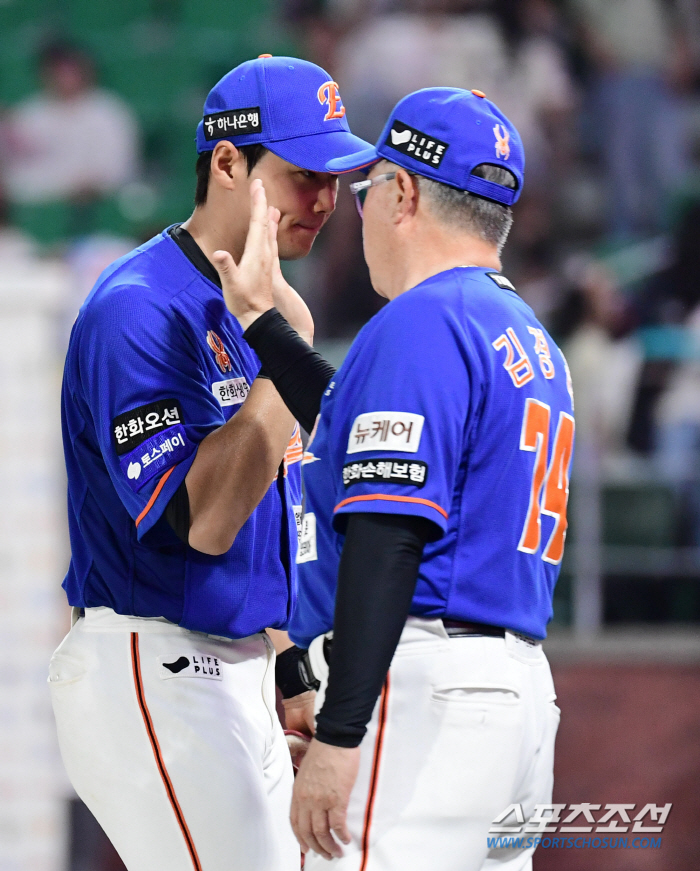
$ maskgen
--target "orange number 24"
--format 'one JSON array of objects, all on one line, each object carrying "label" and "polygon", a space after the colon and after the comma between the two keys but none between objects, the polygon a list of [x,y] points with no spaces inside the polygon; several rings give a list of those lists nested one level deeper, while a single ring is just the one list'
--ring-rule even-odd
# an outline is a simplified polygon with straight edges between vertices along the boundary
[{"label": "orange number 24", "polygon": [[551,457],[547,466],[549,451],[549,431],[551,411],[550,406],[532,398],[527,398],[520,439],[520,450],[535,452],[535,459],[527,514],[518,546],[519,551],[532,554],[539,550],[541,539],[541,513],[555,517],[554,527],[541,558],[548,563],[559,564],[563,555],[566,530],[568,525],[566,516],[569,488],[569,468],[573,450],[574,420],[572,416],[560,411]]}]

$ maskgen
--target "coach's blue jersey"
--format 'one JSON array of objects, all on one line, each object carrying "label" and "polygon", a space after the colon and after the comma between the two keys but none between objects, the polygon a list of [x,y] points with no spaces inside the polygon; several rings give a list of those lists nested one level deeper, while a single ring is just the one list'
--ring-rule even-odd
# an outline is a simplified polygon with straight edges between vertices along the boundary
[{"label": "coach's blue jersey", "polygon": [[271,486],[225,555],[205,555],[180,543],[163,515],[166,505],[185,478],[203,438],[229,420],[241,406],[261,365],[242,337],[240,327],[225,306],[221,290],[200,273],[166,231],[109,267],[99,280],[81,310],[72,331],[64,375],[62,398],[63,437],[68,479],[68,511],[72,556],[64,587],[71,605],[83,607],[108,606],[120,614],[165,618],[186,628],[227,637],[244,637],[268,627],[285,627],[296,597],[296,512],[301,504],[300,464],[302,448],[297,426],[285,459],[285,474]]},{"label": "coach's blue jersey", "polygon": [[556,345],[504,277],[486,268],[456,268],[432,277],[392,301],[363,328],[324,397],[316,431],[304,460],[305,515],[299,553],[299,601],[289,630],[296,643],[306,647],[315,636],[332,628],[336,580],[346,514],[357,512],[408,514],[426,517],[439,528],[439,538],[425,548],[410,614],[486,623],[543,639],[552,613],[552,595],[563,555],[569,475],[574,439],[573,399],[566,361]]}]

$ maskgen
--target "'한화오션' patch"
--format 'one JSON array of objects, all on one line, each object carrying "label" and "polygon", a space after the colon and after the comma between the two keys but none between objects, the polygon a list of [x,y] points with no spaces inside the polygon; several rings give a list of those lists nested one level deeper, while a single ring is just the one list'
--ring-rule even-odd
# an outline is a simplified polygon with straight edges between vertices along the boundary
[{"label": "'\ud55c\ud654\uc624\uc158' patch", "polygon": [[111,427],[112,440],[118,456],[129,453],[152,436],[169,427],[184,423],[182,409],[178,399],[164,399],[138,407],[117,416],[112,420]]}]

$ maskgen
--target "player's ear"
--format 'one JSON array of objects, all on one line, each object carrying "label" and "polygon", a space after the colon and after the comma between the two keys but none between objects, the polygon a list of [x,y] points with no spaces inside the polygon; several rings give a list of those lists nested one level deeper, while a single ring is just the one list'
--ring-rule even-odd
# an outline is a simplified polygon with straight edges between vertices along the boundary
[{"label": "player's ear", "polygon": [[418,183],[417,178],[400,168],[396,170],[396,182],[398,194],[395,216],[398,222],[415,215],[418,203]]},{"label": "player's ear", "polygon": [[215,147],[212,155],[211,168],[211,176],[213,181],[227,190],[234,190],[241,182],[242,178],[247,180],[247,167],[244,155],[231,143],[227,141],[219,141]]}]

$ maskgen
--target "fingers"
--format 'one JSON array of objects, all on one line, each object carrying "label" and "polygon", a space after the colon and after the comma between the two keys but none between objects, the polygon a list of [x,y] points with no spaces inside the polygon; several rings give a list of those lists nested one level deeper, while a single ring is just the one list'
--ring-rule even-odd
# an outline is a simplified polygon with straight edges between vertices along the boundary
[{"label": "fingers", "polygon": [[349,844],[351,840],[350,832],[347,826],[347,812],[338,808],[331,808],[328,814],[328,818],[330,829],[338,838],[343,844]]},{"label": "fingers", "polygon": [[329,812],[321,808],[314,807],[312,802],[299,800],[297,791],[295,789],[290,816],[290,820],[294,833],[303,852],[307,853],[310,849],[327,859],[335,857],[342,857],[344,851],[332,836],[330,819],[331,813],[336,821],[336,825],[332,828],[345,843],[350,843],[350,836],[346,825],[344,812]]},{"label": "fingers", "polygon": [[330,833],[327,813],[322,810],[310,811],[303,807],[299,811],[296,819],[292,816],[292,826],[303,853],[311,851],[317,853],[327,860],[342,856],[342,851]]},{"label": "fingers", "polygon": [[280,267],[278,253],[277,238],[280,216],[280,210],[274,207],[268,207],[268,242],[272,259],[272,265],[273,275]]},{"label": "fingers", "polygon": [[329,823],[328,812],[324,810],[312,811],[311,818],[312,829],[311,838],[311,848],[326,859],[330,859],[334,857],[340,858],[343,854],[341,849],[332,836]]},{"label": "fingers", "polygon": [[223,286],[234,277],[238,268],[229,252],[222,250],[216,250],[212,256],[212,261],[221,279]]},{"label": "fingers", "polygon": [[260,179],[254,179],[250,184],[251,207],[250,223],[243,257],[250,256],[257,258],[264,254],[269,254],[269,231],[268,226],[269,222],[267,201],[263,184]]}]

